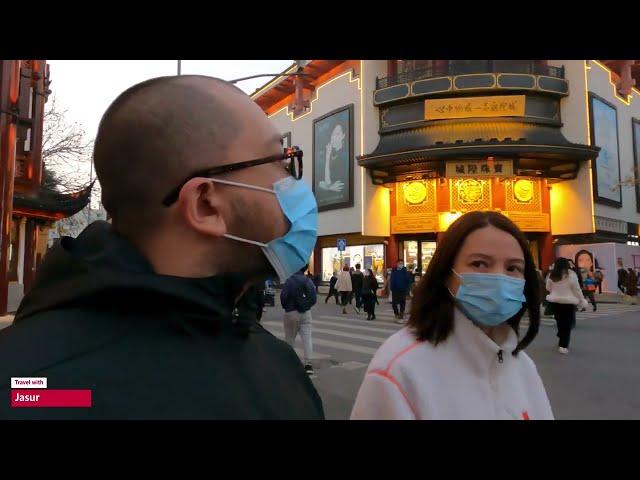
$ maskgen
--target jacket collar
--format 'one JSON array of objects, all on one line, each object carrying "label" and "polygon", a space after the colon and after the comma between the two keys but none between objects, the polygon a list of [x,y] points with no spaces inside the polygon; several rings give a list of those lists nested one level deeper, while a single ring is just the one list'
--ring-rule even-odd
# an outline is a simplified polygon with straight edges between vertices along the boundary
[{"label": "jacket collar", "polygon": [[451,347],[455,348],[460,350],[465,361],[470,365],[471,369],[476,371],[480,374],[486,373],[497,360],[499,351],[502,351],[503,358],[511,355],[518,343],[518,336],[510,326],[506,326],[507,336],[501,343],[497,343],[487,335],[458,309],[454,307],[454,328],[451,338]]}]

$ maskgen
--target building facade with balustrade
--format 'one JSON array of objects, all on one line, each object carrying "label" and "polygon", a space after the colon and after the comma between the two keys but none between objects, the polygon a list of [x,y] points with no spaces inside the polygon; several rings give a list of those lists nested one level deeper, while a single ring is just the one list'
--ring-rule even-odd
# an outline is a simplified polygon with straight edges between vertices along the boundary
[{"label": "building facade with balustrade", "polygon": [[[640,189],[637,184],[640,149],[640,92],[632,85],[639,72],[634,61],[560,60],[311,60],[297,63],[284,73],[297,71],[307,75],[276,78],[251,95],[281,132],[286,145],[297,145],[304,150],[304,179],[313,185],[319,207],[319,237],[312,260],[313,269],[325,282],[340,265],[360,263],[376,272],[378,278],[399,259],[424,274],[439,240],[450,223],[468,210],[497,210],[514,221],[524,232],[537,265],[543,270],[559,255],[570,257],[586,268],[599,267],[605,274],[605,288],[613,292],[618,264],[628,267],[639,266]],[[337,239],[346,239],[347,247],[343,252],[337,249]]]}]

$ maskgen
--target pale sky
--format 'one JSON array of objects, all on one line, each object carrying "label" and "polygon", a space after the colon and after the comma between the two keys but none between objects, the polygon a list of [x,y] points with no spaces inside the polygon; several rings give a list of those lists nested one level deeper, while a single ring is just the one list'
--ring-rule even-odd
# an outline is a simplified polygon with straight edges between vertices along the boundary
[{"label": "pale sky", "polygon": [[[77,122],[84,128],[88,140],[94,140],[101,117],[112,101],[122,92],[131,86],[151,78],[177,74],[177,60],[49,60],[50,69],[51,89],[56,98],[56,103],[60,110],[67,110],[67,122],[72,123]],[[280,73],[293,64],[293,60],[182,60],[181,73],[206,75],[229,80],[264,73]],[[249,94],[272,79],[274,77],[262,77],[235,84]],[[91,167],[87,164],[87,179],[88,181]],[[95,198],[92,207],[96,207]]]}]

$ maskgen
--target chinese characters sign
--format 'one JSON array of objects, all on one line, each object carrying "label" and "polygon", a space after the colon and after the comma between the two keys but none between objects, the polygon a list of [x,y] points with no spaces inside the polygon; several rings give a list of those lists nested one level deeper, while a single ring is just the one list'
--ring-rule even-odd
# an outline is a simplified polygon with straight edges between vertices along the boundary
[{"label": "chinese characters sign", "polygon": [[455,177],[476,177],[513,176],[513,164],[512,160],[496,160],[485,159],[481,160],[471,160],[447,161],[446,168],[446,176],[450,178]]},{"label": "chinese characters sign", "polygon": [[425,100],[425,120],[434,120],[464,118],[481,117],[524,116],[525,112],[525,95],[510,95],[512,96],[467,97],[443,99],[429,99]]},{"label": "chinese characters sign", "polygon": [[434,232],[439,231],[439,218],[437,213],[431,214],[421,214],[415,215],[393,216],[391,218],[391,234],[410,233]]},{"label": "chinese characters sign", "polygon": [[624,234],[628,233],[627,222],[609,218],[597,216],[595,216],[595,221],[596,229],[599,230]]}]

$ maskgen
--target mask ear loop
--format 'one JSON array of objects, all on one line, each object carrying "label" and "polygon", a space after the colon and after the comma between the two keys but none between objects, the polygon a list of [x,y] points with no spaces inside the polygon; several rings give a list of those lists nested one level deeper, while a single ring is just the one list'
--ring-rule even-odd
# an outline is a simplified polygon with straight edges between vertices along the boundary
[{"label": "mask ear loop", "polygon": [[[216,183],[220,183],[234,186],[247,188],[274,194],[277,193],[272,189],[257,186],[226,180],[216,179],[210,178],[209,181]],[[246,239],[229,234],[224,234],[223,236],[237,241],[258,246],[265,248],[267,244],[260,242]]]},{"label": "mask ear loop", "polygon": [[[459,273],[454,270],[456,269],[451,268],[452,272],[460,279],[462,285],[464,282],[463,278]],[[447,285],[447,290],[448,290],[452,298],[455,299],[456,297],[448,286]]]},{"label": "mask ear loop", "polygon": [[242,187],[275,194],[275,190],[263,187],[231,181],[226,180],[216,179],[210,178],[209,180],[216,183],[220,183],[240,187]]}]

